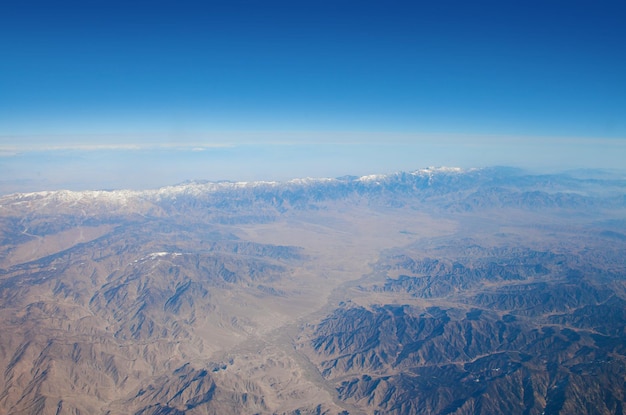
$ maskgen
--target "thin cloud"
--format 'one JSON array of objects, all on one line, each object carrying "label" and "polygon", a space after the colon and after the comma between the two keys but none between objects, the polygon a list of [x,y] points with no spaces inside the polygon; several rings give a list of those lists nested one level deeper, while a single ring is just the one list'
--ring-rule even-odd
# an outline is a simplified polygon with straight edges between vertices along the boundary
[{"label": "thin cloud", "polygon": [[101,151],[131,151],[154,150],[164,149],[171,150],[193,151],[233,147],[234,144],[226,142],[175,142],[128,140],[124,142],[119,142],[119,137],[114,137],[115,141],[108,137],[103,139],[103,137],[86,137],[84,141],[78,142],[74,140],[68,141],[54,137],[43,138],[39,137],[6,137],[0,137],[0,156],[7,157],[32,152],[86,151],[84,152]]},{"label": "thin cloud", "polygon": [[534,152],[534,157],[544,149],[554,156],[559,149],[565,153],[574,152],[590,148],[617,151],[623,154],[626,149],[626,140],[613,138],[514,136],[470,134],[357,132],[290,132],[286,131],[272,132],[244,132],[183,133],[131,134],[104,135],[44,136],[0,136],[0,157],[9,157],[31,152],[81,151],[85,152],[102,151],[126,151],[165,150],[199,152],[215,149],[241,147],[296,147],[300,146],[325,147],[340,146],[344,147],[359,146],[411,147],[426,150],[456,151],[462,148],[474,152],[486,151],[494,153],[494,158],[502,157],[503,161]]}]

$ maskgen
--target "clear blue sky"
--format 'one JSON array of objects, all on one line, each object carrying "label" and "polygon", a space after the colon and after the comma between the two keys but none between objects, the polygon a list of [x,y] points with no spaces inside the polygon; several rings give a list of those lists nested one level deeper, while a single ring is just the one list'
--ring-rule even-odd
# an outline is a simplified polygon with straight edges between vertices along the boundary
[{"label": "clear blue sky", "polygon": [[[357,170],[394,170],[393,160],[397,155],[398,169],[409,166],[413,151],[417,169],[425,164],[493,164],[499,161],[532,165],[531,155],[564,148],[570,163],[555,158],[554,166],[618,166],[626,138],[626,2],[578,1],[332,1],[102,1],[98,0],[33,2],[3,1],[0,9],[0,169],[16,180],[22,167],[8,157],[33,157],[32,151],[55,152],[44,156],[53,164],[56,156],[73,158],[60,150],[82,146],[110,146],[110,150],[123,143],[171,147],[175,145],[211,148],[215,164],[244,162],[218,146],[245,147],[254,154],[256,145],[271,159],[271,146],[289,161],[311,155],[310,164],[333,164],[333,168],[299,171],[285,162],[282,175],[341,173],[341,153],[354,159],[342,161]],[[184,174],[212,179],[236,176],[235,171],[190,170]],[[458,145],[481,149],[464,158],[458,154]],[[595,140],[610,151],[589,156]],[[286,155],[285,144],[301,146],[303,152]],[[118,160],[136,150],[116,148]],[[442,138],[450,150],[448,159],[440,150]],[[274,178],[264,167],[259,178]],[[515,147],[521,137],[529,137],[526,145]],[[377,153],[386,163],[377,163]],[[532,147],[549,141],[546,147]]]}]

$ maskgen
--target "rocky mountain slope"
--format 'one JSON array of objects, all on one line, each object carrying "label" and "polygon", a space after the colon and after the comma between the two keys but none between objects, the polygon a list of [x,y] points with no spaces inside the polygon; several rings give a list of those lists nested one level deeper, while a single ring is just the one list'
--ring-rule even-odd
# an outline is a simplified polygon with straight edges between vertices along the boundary
[{"label": "rocky mountain slope", "polygon": [[0,197],[0,343],[0,414],[239,414],[243,413],[460,414],[622,413],[626,397],[626,261],[626,178],[615,173],[532,175],[510,168],[472,169],[430,168],[407,173],[331,179],[301,179],[283,183],[192,182],[155,190],[137,191],[43,192]]}]

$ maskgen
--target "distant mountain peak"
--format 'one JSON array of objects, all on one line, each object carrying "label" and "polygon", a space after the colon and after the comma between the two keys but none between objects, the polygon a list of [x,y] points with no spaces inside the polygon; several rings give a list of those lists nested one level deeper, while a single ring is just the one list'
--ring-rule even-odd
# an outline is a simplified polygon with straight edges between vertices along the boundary
[{"label": "distant mountain peak", "polygon": [[0,201],[8,199],[26,201],[46,198],[58,201],[73,202],[90,199],[105,198],[121,202],[130,197],[168,197],[180,194],[191,195],[224,190],[235,190],[259,188],[274,188],[289,185],[303,186],[325,184],[340,182],[358,182],[365,183],[392,179],[403,174],[420,175],[451,174],[460,174],[480,169],[463,169],[459,167],[442,167],[428,167],[408,172],[399,172],[388,174],[372,174],[360,176],[344,176],[337,178],[329,178],[325,177],[315,178],[310,177],[296,178],[285,181],[217,181],[192,180],[173,185],[169,185],[154,189],[137,190],[123,189],[101,190],[84,190],[78,191],[62,189],[23,193],[16,193],[0,197]]},{"label": "distant mountain peak", "polygon": [[21,209],[35,209],[50,212],[68,208],[75,212],[101,211],[135,213],[145,212],[154,207],[170,212],[185,206],[189,207],[198,205],[213,209],[238,209],[248,205],[283,210],[290,207],[309,208],[319,202],[355,197],[383,201],[387,203],[407,203],[414,204],[436,199],[442,209],[459,209],[463,210],[499,206],[570,207],[582,203],[590,206],[599,202],[585,199],[595,191],[602,190],[609,204],[624,204],[615,194],[623,194],[626,185],[622,179],[605,179],[601,183],[596,179],[575,178],[567,174],[536,175],[525,173],[519,169],[503,167],[479,168],[441,167],[421,168],[410,172],[402,172],[333,178],[297,178],[286,181],[191,181],[155,189],[141,190],[97,190],[77,191],[63,190],[16,194],[0,197],[0,211],[17,212]]}]

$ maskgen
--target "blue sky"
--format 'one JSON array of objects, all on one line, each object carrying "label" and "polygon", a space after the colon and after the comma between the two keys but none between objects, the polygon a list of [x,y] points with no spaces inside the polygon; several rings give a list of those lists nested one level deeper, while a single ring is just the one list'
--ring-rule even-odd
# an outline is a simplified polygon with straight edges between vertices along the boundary
[{"label": "blue sky", "polygon": [[[272,1],[76,1],[34,2],[26,0],[2,2],[0,13],[0,168],[14,190],[51,186],[86,187],[130,187],[168,184],[179,179],[264,179],[391,171],[441,164],[468,165],[513,164],[535,168],[619,167],[626,156],[626,3],[559,1],[428,2]],[[80,159],[90,166],[108,166],[109,177],[72,183],[62,178],[61,159],[68,171],[81,168]],[[172,175],[136,183],[124,178],[132,171],[139,175],[156,170],[159,163]],[[37,162],[40,173],[27,172]]]}]

